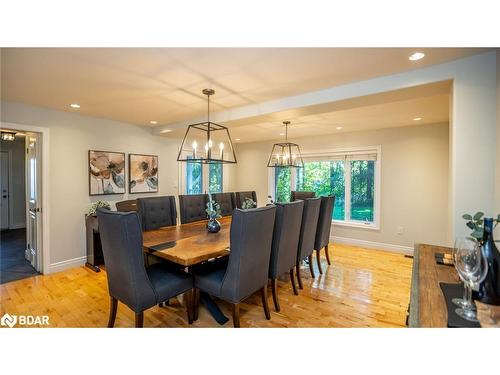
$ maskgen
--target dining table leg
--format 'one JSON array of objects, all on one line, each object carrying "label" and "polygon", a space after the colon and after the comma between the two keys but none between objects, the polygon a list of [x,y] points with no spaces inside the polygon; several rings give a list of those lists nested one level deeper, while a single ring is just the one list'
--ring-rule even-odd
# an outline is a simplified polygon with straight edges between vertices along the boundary
[{"label": "dining table leg", "polygon": [[[205,307],[213,318],[217,321],[218,324],[223,325],[229,321],[229,318],[226,317],[220,309],[216,302],[214,300],[208,293],[200,291],[199,289],[195,289],[195,292],[199,294],[199,298],[196,294],[194,297],[194,303],[201,302]],[[193,319],[195,322],[198,318],[198,306],[195,306],[194,311],[194,315]],[[188,272],[195,277],[194,267],[188,267]]]}]

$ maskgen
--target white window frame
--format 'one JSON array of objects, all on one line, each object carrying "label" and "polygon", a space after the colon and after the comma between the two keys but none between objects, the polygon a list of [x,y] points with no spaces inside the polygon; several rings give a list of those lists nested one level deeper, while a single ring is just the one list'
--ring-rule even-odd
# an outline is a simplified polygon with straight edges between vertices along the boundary
[{"label": "white window frame", "polygon": [[[381,185],[381,145],[369,146],[329,149],[323,150],[306,151],[302,152],[303,159],[311,159],[324,160],[332,157],[338,155],[358,153],[361,154],[372,153],[376,153],[374,184],[374,221],[371,223],[352,220],[332,220],[332,224],[336,226],[347,227],[360,228],[372,230],[380,230],[380,207]],[[345,163],[345,203],[349,202],[345,208],[345,217],[350,218],[351,181],[350,170],[350,163]],[[268,177],[268,193],[275,201],[275,168],[269,168]],[[293,168],[291,174],[291,189],[295,190],[296,174],[296,168]]]}]

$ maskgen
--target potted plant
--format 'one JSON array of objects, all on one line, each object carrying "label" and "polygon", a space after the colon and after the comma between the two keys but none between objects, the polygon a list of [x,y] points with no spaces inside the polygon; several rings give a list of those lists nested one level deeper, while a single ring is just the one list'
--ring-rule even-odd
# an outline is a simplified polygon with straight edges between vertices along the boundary
[{"label": "potted plant", "polygon": [[207,224],[207,228],[208,232],[212,233],[216,233],[219,232],[221,227],[219,222],[217,219],[221,217],[221,213],[220,206],[217,202],[213,201],[212,198],[211,194],[208,194],[209,200],[206,206],[206,210],[207,216],[209,220]]},{"label": "potted plant", "polygon": [[243,203],[242,204],[242,209],[251,209],[256,207],[258,205],[252,199],[247,197],[248,198],[245,198]]},{"label": "potted plant", "polygon": [[111,208],[109,202],[103,201],[96,201],[91,205],[86,214],[87,217],[94,216],[96,216],[97,209],[102,208],[104,208],[110,210]]}]

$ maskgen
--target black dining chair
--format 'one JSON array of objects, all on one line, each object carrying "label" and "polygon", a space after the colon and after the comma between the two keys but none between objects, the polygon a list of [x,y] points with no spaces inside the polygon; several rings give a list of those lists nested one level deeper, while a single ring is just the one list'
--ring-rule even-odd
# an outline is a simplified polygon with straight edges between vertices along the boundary
[{"label": "black dining chair", "polygon": [[334,207],[335,196],[329,196],[325,197],[321,197],[321,203],[317,229],[316,234],[314,248],[316,250],[317,260],[318,269],[321,275],[323,273],[322,269],[321,264],[320,254],[322,249],[325,248],[325,253],[328,265],[331,264],[329,256],[328,246],[329,246],[332,221],[332,215]]},{"label": "black dining chair", "polygon": [[219,204],[221,211],[221,216],[228,216],[232,215],[233,211],[236,207],[235,198],[234,193],[230,192],[228,193],[213,193],[211,194],[213,201]]},{"label": "black dining chair", "polygon": [[143,231],[145,231],[157,229],[162,227],[175,226],[177,223],[177,210],[174,196],[163,196],[159,197],[137,198],[138,208],[138,212],[141,222]]},{"label": "black dining chair", "polygon": [[299,288],[303,289],[302,279],[301,278],[300,265],[305,258],[308,258],[309,267],[312,277],[315,277],[313,266],[312,256],[314,249],[315,240],[321,204],[321,198],[309,198],[304,200],[304,206],[300,231],[296,263],[296,272]]},{"label": "black dining chair", "polygon": [[111,305],[108,325],[109,329],[114,326],[117,311],[118,301],[122,302],[135,312],[135,327],[143,327],[143,312],[151,307],[168,300],[183,293],[188,315],[188,322],[192,324],[193,284],[192,276],[162,263],[158,263],[149,267],[145,267],[143,255],[143,244],[141,227],[137,213],[133,212],[123,213],[100,209],[97,213],[103,253],[104,257]]},{"label": "black dining chair", "polygon": [[298,245],[304,204],[302,200],[288,203],[275,203],[277,207],[269,269],[269,276],[271,283],[273,300],[276,311],[280,311],[280,307],[277,289],[277,278],[282,275],[289,272],[294,295],[299,295],[295,284],[294,269],[296,265]]},{"label": "black dining chair", "polygon": [[291,200],[289,201],[303,200],[309,198],[314,198],[316,194],[314,193],[316,192],[302,191],[291,191]]},{"label": "black dining chair", "polygon": [[[275,206],[266,207],[246,210],[236,209],[233,214],[230,231],[230,254],[226,263],[220,262],[217,266],[205,271],[198,271],[195,275],[195,298],[199,298],[198,289],[232,304],[233,323],[234,327],[240,327],[239,303],[260,289],[266,319],[271,319],[267,299],[267,291],[268,273],[276,208]],[[194,301],[194,308],[198,309],[198,302]],[[197,311],[194,311],[194,316],[197,317]]]},{"label": "black dining chair", "polygon": [[208,195],[204,194],[199,194],[197,195],[179,195],[180,219],[182,224],[187,223],[204,220],[207,219],[206,206],[208,199]]},{"label": "black dining chair", "polygon": [[235,195],[235,199],[236,207],[241,209],[246,198],[248,198],[255,202],[256,206],[257,204],[257,199],[256,192],[254,191],[244,191],[240,192],[236,192]]},{"label": "black dining chair", "polygon": [[120,212],[126,212],[137,211],[138,209],[137,202],[136,198],[132,200],[128,200],[116,202],[115,207],[116,205],[116,210]]}]

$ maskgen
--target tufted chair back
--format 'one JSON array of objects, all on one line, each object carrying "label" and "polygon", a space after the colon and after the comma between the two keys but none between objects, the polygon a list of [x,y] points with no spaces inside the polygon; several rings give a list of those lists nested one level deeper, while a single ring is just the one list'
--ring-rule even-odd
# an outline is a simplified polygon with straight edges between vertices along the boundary
[{"label": "tufted chair back", "polygon": [[230,192],[232,193],[213,193],[212,195],[212,199],[217,203],[220,205],[221,213],[222,216],[228,216],[232,215],[233,211],[236,207],[234,193]]},{"label": "tufted chair back", "polygon": [[138,212],[141,222],[143,230],[150,230],[157,229],[161,227],[173,226],[177,224],[177,210],[174,196],[165,196],[161,197],[137,198]]},{"label": "tufted chair back", "polygon": [[182,224],[187,223],[204,220],[207,219],[206,208],[206,204],[208,201],[208,196],[205,194],[200,194],[196,195],[179,195],[180,217]]}]

